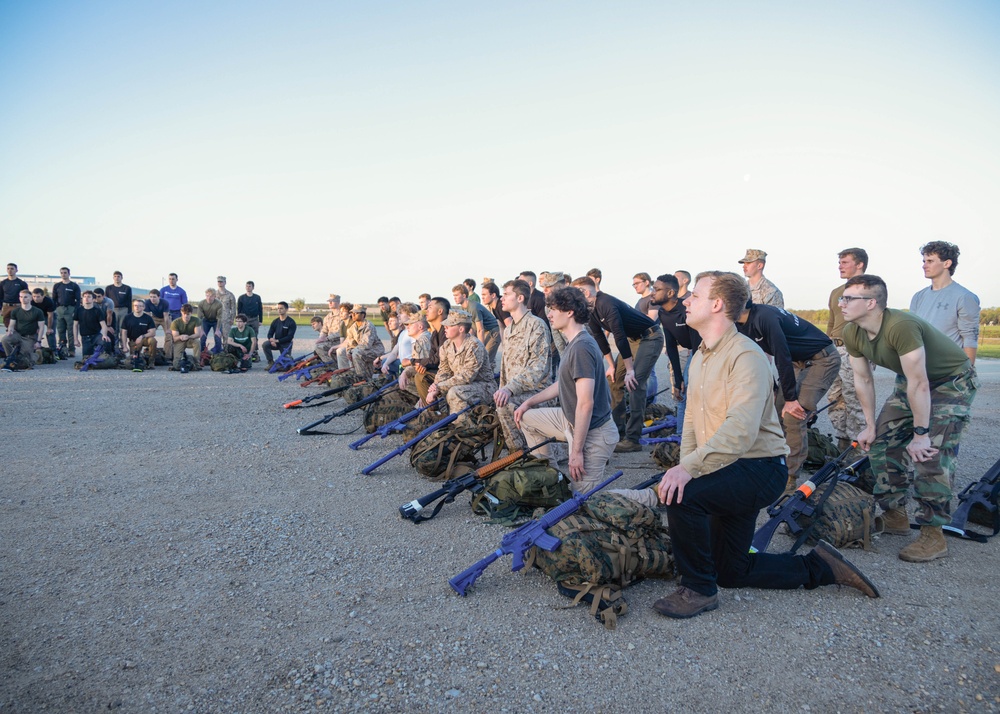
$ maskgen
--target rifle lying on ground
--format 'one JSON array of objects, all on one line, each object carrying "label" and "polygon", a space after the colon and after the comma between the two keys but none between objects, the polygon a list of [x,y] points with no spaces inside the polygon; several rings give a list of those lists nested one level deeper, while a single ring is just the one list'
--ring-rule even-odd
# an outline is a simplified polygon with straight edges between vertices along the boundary
[{"label": "rifle lying on ground", "polygon": [[498,549],[469,568],[449,580],[449,584],[458,594],[463,596],[490,564],[506,554],[511,554],[513,559],[512,571],[523,569],[525,556],[531,547],[538,547],[550,552],[556,550],[562,544],[562,540],[545,532],[564,518],[576,512],[585,500],[621,476],[623,472],[619,471],[585,494],[575,494],[571,499],[547,512],[540,518],[524,524],[504,536]]},{"label": "rifle lying on ground", "polygon": [[[353,384],[349,384],[327,390],[308,397],[290,402],[283,405],[283,408],[288,409],[297,408],[310,402],[320,399],[338,394],[354,386],[361,386],[367,382],[363,380]],[[328,400],[314,404],[309,404],[310,407],[320,406],[335,400]]]},{"label": "rifle lying on ground", "polygon": [[349,449],[356,450],[361,446],[377,436],[383,438],[396,431],[402,431],[405,427],[406,423],[416,418],[425,411],[438,406],[446,398],[442,397],[424,407],[418,407],[395,420],[377,428],[373,433],[364,436],[349,445]]},{"label": "rifle lying on ground", "polygon": [[298,380],[307,375],[313,370],[324,365],[314,354],[304,359],[299,361],[278,377],[278,381],[284,381],[289,378],[294,377]]},{"label": "rifle lying on ground", "polygon": [[456,420],[462,415],[478,405],[478,400],[459,412],[450,414],[439,421],[429,426],[420,432],[413,438],[380,459],[364,468],[361,473],[365,475],[369,475],[379,467],[403,453],[408,449],[434,432],[447,426]]},{"label": "rifle lying on ground", "polygon": [[[1000,460],[998,460],[979,481],[971,483],[959,494],[959,505],[950,524],[943,526],[943,531],[954,536],[983,543],[1000,532],[1000,507],[997,502],[1000,497]],[[978,505],[982,507],[987,515],[992,515],[993,534],[986,535],[967,530],[967,523],[972,509]]]},{"label": "rifle lying on ground", "polygon": [[[445,504],[453,502],[458,495],[467,490],[472,490],[483,481],[524,458],[529,453],[547,444],[554,442],[556,438],[549,438],[532,447],[516,451],[503,458],[494,461],[466,474],[450,479],[439,489],[427,495],[398,507],[401,517],[417,523],[434,518]],[[430,515],[422,515],[421,511],[435,501],[439,501]]]},{"label": "rifle lying on ground", "polygon": [[770,518],[755,534],[750,549],[751,553],[765,552],[777,528],[783,523],[787,525],[790,535],[796,537],[796,543],[789,552],[793,553],[804,540],[803,527],[797,522],[800,516],[811,517],[822,508],[826,496],[832,492],[835,483],[831,483],[824,496],[815,507],[809,504],[807,500],[819,487],[828,482],[839,480],[851,481],[856,479],[858,474],[868,463],[868,457],[864,456],[847,467],[842,467],[844,460],[855,451],[858,442],[854,442],[834,459],[828,462],[792,493],[783,495],[766,510]]},{"label": "rifle lying on ground", "polygon": [[313,374],[311,377],[301,382],[300,387],[306,387],[315,384],[329,383],[333,377],[351,370],[351,367],[335,369],[332,365],[325,365],[327,369]]},{"label": "rifle lying on ground", "polygon": [[99,361],[104,349],[103,341],[96,344],[95,349],[91,356],[86,359],[82,364],[79,371],[86,372],[92,366],[96,366]]},{"label": "rifle lying on ground", "polygon": [[328,423],[334,419],[364,407],[378,400],[385,394],[395,389],[398,389],[398,385],[395,381],[390,381],[381,388],[364,398],[340,410],[298,429],[297,433],[301,435],[309,435],[330,434],[331,432],[314,431],[315,427]]}]

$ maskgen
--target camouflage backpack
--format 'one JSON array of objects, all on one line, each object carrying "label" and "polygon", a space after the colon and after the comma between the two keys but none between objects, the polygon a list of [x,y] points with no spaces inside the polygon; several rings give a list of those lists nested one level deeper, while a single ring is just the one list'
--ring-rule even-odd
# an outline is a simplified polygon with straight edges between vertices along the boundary
[{"label": "camouflage backpack", "polygon": [[671,578],[676,574],[669,533],[657,513],[645,506],[616,493],[598,493],[584,502],[578,512],[565,518],[546,532],[562,540],[560,547],[551,552],[536,548],[530,549],[528,561],[556,581],[561,594],[573,598],[572,608],[582,601],[591,604],[590,613],[609,629],[615,629],[618,616],[626,614],[628,609],[621,590],[646,577]]},{"label": "camouflage backpack", "polygon": [[816,545],[821,538],[837,548],[860,547],[870,551],[872,536],[876,534],[875,504],[873,496],[850,484],[835,478],[829,486],[819,487],[806,501],[815,509],[812,516],[801,515],[797,522],[803,529],[792,549],[796,551],[801,544]]},{"label": "camouflage backpack", "polygon": [[395,421],[415,408],[417,397],[408,392],[396,389],[390,391],[374,402],[365,407],[363,421],[366,433],[372,434],[380,427]]},{"label": "camouflage backpack", "polygon": [[415,445],[410,452],[410,464],[423,476],[437,480],[453,478],[456,463],[474,464],[485,459],[486,448],[493,444],[493,454],[499,454],[503,447],[503,435],[493,406],[479,405],[448,426],[432,433]]},{"label": "camouflage backpack", "polygon": [[39,364],[54,364],[58,362],[54,351],[48,347],[42,347],[40,350],[40,355],[38,361]]},{"label": "camouflage backpack", "polygon": [[236,356],[229,352],[221,352],[210,357],[210,362],[211,370],[217,372],[225,372],[237,368],[238,362]]},{"label": "camouflage backpack", "polygon": [[12,360],[7,355],[0,359],[5,365],[9,362],[9,369],[15,371],[32,370],[35,363],[35,352],[28,352],[18,349]]},{"label": "camouflage backpack", "polygon": [[680,459],[680,446],[678,437],[677,441],[663,442],[655,444],[651,454],[652,458],[659,466],[665,470],[669,469],[677,465]]},{"label": "camouflage backpack", "polygon": [[472,494],[471,506],[474,513],[486,516],[495,524],[514,525],[530,518],[536,508],[551,508],[568,500],[572,495],[568,479],[549,465],[548,459],[529,457],[509,468],[498,472],[481,483],[479,490]]},{"label": "camouflage backpack", "polygon": [[168,360],[165,352],[163,348],[157,348],[154,359],[154,366],[167,366],[171,364]]}]

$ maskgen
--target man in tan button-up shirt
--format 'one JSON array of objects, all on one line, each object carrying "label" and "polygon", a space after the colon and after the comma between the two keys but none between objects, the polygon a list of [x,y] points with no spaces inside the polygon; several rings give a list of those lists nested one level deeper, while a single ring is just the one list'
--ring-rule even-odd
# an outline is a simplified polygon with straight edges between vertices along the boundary
[{"label": "man in tan button-up shirt", "polygon": [[734,322],[750,295],[746,283],[734,273],[713,272],[700,274],[685,304],[688,324],[702,335],[703,342],[692,359],[688,385],[688,402],[682,434],[680,463],[665,473],[658,487],[659,499],[667,505],[671,539],[681,584],[674,593],[655,602],[654,610],[669,617],[688,618],[719,607],[718,587],[753,587],[779,589],[811,588],[831,584],[847,584],[874,598],[879,595],[873,584],[831,546],[823,541],[806,556],[749,553],[758,513],[781,495],[788,475],[785,459],[788,452],[775,408],[770,365],[765,355],[753,341],[736,331]]}]

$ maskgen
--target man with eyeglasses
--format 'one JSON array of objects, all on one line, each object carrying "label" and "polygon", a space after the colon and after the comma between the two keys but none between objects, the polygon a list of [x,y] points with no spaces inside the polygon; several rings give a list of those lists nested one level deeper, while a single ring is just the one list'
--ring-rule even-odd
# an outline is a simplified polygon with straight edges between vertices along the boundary
[{"label": "man with eyeglasses", "polygon": [[[980,385],[976,372],[964,351],[943,333],[913,313],[887,309],[887,289],[884,281],[875,275],[858,275],[848,280],[839,304],[846,324],[843,335],[855,377],[855,383],[867,426],[857,436],[860,447],[870,452],[871,468],[876,477],[875,498],[883,510],[884,534],[906,535],[911,532],[905,503],[911,479],[906,462],[913,462],[913,492],[918,505],[915,521],[920,527],[920,537],[899,551],[899,558],[908,562],[927,562],[949,554],[942,527],[951,521],[950,503],[959,441],[970,414],[972,402]],[[886,400],[876,421],[874,381],[869,361],[892,370],[897,374],[892,395]]]},{"label": "man with eyeglasses", "polygon": [[[829,300],[829,316],[826,332],[833,342],[841,359],[839,374],[827,394],[827,398],[832,405],[827,412],[838,442],[838,449],[842,451],[846,450],[855,436],[863,430],[865,425],[863,412],[856,392],[853,373],[843,338],[844,319],[840,309],[839,299],[843,294],[846,287],[846,282],[831,292]],[[867,252],[860,248],[848,248],[838,253],[838,266],[841,279],[846,280],[866,272],[869,258]]]}]

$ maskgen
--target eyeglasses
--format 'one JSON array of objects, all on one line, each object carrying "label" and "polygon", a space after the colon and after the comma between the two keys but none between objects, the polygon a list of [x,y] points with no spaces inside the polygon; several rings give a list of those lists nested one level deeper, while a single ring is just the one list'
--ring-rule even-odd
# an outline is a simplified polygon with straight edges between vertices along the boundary
[{"label": "eyeglasses", "polygon": [[876,299],[872,296],[845,296],[838,297],[838,303],[849,303],[854,300],[865,300]]}]

